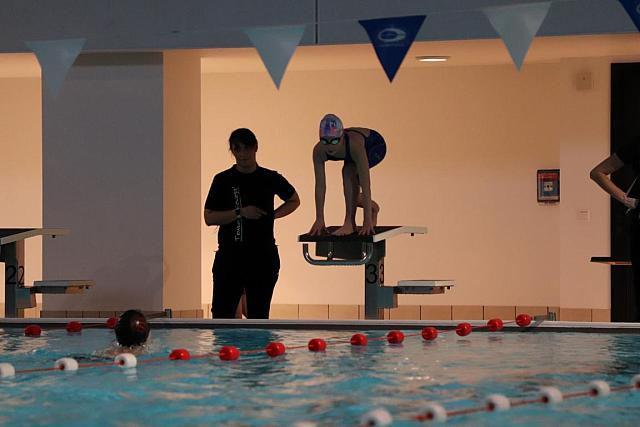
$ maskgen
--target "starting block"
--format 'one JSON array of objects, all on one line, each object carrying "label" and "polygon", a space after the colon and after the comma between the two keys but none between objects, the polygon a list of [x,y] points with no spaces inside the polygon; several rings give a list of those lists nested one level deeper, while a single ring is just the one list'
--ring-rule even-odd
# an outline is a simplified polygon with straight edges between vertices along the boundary
[{"label": "starting block", "polygon": [[24,309],[36,306],[36,294],[41,293],[61,294],[66,293],[81,293],[88,289],[96,283],[90,280],[59,280],[35,281],[33,286],[25,286],[24,282],[25,272],[25,251],[24,240],[31,237],[42,236],[51,236],[52,238],[70,233],[68,229],[50,228],[10,228],[8,229],[0,229],[0,262],[5,263],[5,317],[23,317]]},{"label": "starting block", "polygon": [[[339,227],[328,227],[328,233],[318,236],[300,235],[298,241],[303,243],[303,256],[308,263],[319,266],[353,266],[364,265],[365,299],[365,319],[383,319],[383,309],[397,307],[397,294],[440,294],[454,286],[454,282],[450,280],[410,280],[400,281],[397,286],[384,286],[384,258],[386,254],[386,239],[403,234],[415,235],[428,233],[426,227],[404,226],[380,226],[375,228],[375,234],[367,236],[361,236],[356,233],[346,236],[335,236],[330,234]],[[316,243],[315,257],[325,257],[322,259],[312,257],[309,252],[309,243]]]}]

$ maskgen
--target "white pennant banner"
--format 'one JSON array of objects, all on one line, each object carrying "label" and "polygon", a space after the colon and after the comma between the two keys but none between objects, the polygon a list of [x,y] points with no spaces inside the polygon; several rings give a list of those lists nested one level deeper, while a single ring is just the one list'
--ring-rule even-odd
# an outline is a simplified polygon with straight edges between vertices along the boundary
[{"label": "white pennant banner", "polygon": [[63,83],[67,73],[79,54],[87,39],[70,39],[39,41],[26,41],[25,43],[36,55],[42,71],[42,78],[45,88],[55,97],[56,97]]},{"label": "white pennant banner", "polygon": [[257,50],[275,85],[279,89],[281,81],[289,62],[303,35],[305,30],[305,25],[298,26],[268,27],[245,29],[245,32]]},{"label": "white pennant banner", "polygon": [[536,3],[485,8],[483,11],[495,29],[501,37],[509,52],[518,70],[520,70],[532,41],[547,15],[552,2],[544,2],[542,3]]}]

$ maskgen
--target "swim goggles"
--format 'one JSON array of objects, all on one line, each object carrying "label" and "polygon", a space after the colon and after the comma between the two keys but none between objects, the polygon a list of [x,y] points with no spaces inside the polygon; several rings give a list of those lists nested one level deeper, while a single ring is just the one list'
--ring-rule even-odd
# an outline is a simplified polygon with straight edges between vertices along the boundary
[{"label": "swim goggles", "polygon": [[340,142],[340,138],[338,137],[334,138],[320,138],[320,143],[324,145],[336,145]]}]

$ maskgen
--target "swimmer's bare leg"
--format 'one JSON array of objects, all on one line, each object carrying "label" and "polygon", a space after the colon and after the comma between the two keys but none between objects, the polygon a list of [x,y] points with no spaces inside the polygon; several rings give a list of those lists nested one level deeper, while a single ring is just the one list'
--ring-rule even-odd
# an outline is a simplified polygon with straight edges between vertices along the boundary
[{"label": "swimmer's bare leg", "polygon": [[[378,212],[379,214],[380,209],[379,205],[373,200],[371,200],[372,212],[372,225],[375,227],[377,224]],[[364,202],[363,193],[359,192],[357,200],[357,207],[363,208],[364,210]]]},{"label": "swimmer's bare leg", "polygon": [[345,164],[342,169],[343,184],[343,188],[345,200],[345,216],[343,226],[332,233],[339,236],[353,234],[356,230],[355,220],[357,200],[357,195],[359,192],[359,187],[355,165],[351,164]]},{"label": "swimmer's bare leg", "polygon": [[246,292],[243,292],[236,309],[235,318],[238,319],[246,318],[247,318],[247,312],[248,314],[246,299]]}]

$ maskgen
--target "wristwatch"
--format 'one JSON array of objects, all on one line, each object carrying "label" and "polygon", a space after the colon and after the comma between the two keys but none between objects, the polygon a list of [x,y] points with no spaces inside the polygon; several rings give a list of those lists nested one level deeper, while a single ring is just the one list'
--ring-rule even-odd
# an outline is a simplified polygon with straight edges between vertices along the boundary
[{"label": "wristwatch", "polygon": [[235,211],[236,219],[240,219],[242,217],[240,212],[240,208],[236,208]]}]

